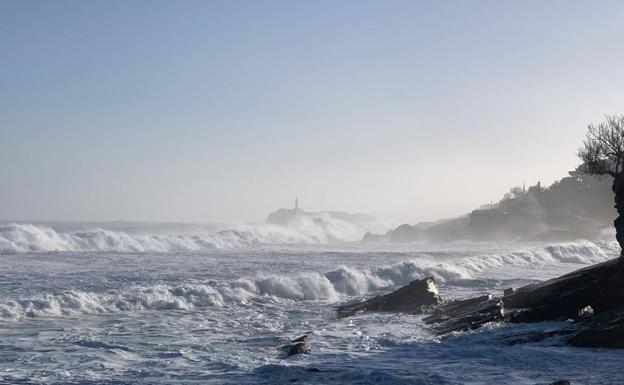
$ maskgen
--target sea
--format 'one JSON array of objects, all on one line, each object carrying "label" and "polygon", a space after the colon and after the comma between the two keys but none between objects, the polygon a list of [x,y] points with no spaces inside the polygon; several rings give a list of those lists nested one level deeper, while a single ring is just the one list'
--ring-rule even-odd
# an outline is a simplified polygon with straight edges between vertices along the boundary
[{"label": "sea", "polygon": [[[204,227],[130,226],[67,225],[32,223],[0,223],[0,384],[531,384],[548,384],[563,378],[574,384],[624,384],[624,350],[570,348],[556,337],[533,343],[510,345],[506,336],[526,331],[552,329],[570,321],[517,325],[489,324],[475,331],[436,336],[422,320],[422,316],[390,313],[373,313],[337,319],[336,306],[390,291],[417,279],[433,276],[444,300],[457,299],[490,293],[498,296],[507,287],[520,287],[616,257],[619,251],[611,233],[599,240],[558,243],[497,242],[363,243],[359,240],[370,227],[318,218],[295,226],[245,225],[222,229]],[[308,354],[286,357],[279,347],[304,334],[310,335]]]}]

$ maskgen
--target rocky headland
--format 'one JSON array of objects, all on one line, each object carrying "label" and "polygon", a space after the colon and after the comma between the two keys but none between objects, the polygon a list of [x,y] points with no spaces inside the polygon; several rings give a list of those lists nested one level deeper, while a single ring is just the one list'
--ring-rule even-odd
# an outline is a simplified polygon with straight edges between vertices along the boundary
[{"label": "rocky headland", "polygon": [[382,241],[397,242],[430,241],[476,240],[569,241],[579,239],[594,239],[600,236],[602,230],[612,226],[617,213],[613,206],[612,176],[593,176],[571,171],[569,176],[564,178],[545,188],[540,183],[526,188],[514,187],[498,202],[483,205],[469,213],[455,218],[415,224],[403,224],[384,234],[367,233],[363,239],[367,242]]}]

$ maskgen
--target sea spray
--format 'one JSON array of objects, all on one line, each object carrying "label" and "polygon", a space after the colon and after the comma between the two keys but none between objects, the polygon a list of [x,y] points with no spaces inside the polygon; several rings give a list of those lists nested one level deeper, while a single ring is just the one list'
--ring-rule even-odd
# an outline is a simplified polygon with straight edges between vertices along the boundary
[{"label": "sea spray", "polygon": [[360,223],[353,223],[328,216],[320,216],[315,218],[301,217],[286,226],[268,224],[240,225],[234,228],[213,233],[191,234],[175,234],[129,233],[98,228],[71,232],[58,232],[50,227],[30,224],[10,224],[0,225],[0,254],[10,254],[32,252],[77,251],[107,252],[195,252],[218,249],[246,248],[260,245],[281,244],[324,244],[334,242],[359,242],[367,231],[388,228],[382,222]]},{"label": "sea spray", "polygon": [[533,269],[543,266],[567,264],[590,264],[604,261],[614,256],[617,243],[580,241],[572,243],[534,247],[501,254],[490,254],[450,259],[438,260],[430,255],[415,255],[406,260],[391,264],[375,266],[340,266],[326,272],[310,271],[286,274],[275,274],[259,273],[255,276],[248,276],[228,281],[211,281],[177,284],[158,284],[132,285],[104,292],[94,292],[82,290],[69,290],[8,298],[0,298],[0,317],[7,319],[22,319],[28,317],[51,317],[86,314],[110,313],[124,311],[161,310],[188,310],[196,308],[234,306],[241,304],[252,304],[256,301],[298,301],[317,300],[332,303],[347,297],[367,295],[381,290],[404,285],[413,280],[432,276],[441,283],[453,284],[462,280],[476,279],[492,269],[511,267],[519,267]]}]

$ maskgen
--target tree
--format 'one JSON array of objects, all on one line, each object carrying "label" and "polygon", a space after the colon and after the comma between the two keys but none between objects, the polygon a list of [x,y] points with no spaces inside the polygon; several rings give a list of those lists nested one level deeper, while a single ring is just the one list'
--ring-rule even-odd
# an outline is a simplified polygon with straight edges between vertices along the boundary
[{"label": "tree", "polygon": [[584,141],[578,151],[578,155],[582,163],[579,167],[579,171],[590,174],[601,175],[609,175],[613,177],[613,182],[612,189],[615,195],[615,205],[618,215],[614,222],[616,233],[616,238],[621,248],[621,255],[624,255],[624,134],[624,115],[607,116],[604,121],[596,125],[590,124]]}]

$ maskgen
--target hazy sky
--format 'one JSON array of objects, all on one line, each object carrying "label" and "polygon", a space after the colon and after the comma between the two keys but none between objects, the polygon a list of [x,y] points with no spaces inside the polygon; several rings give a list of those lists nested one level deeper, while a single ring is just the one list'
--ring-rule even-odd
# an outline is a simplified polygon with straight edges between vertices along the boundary
[{"label": "hazy sky", "polygon": [[291,205],[297,195],[303,208],[369,212],[379,217],[413,222],[465,213],[483,203],[499,199],[509,187],[539,180],[549,184],[577,165],[575,154],[588,122],[600,121],[605,113],[624,113],[624,1],[150,1],[0,1],[0,219],[211,221],[235,220],[261,221],[270,210]]}]

